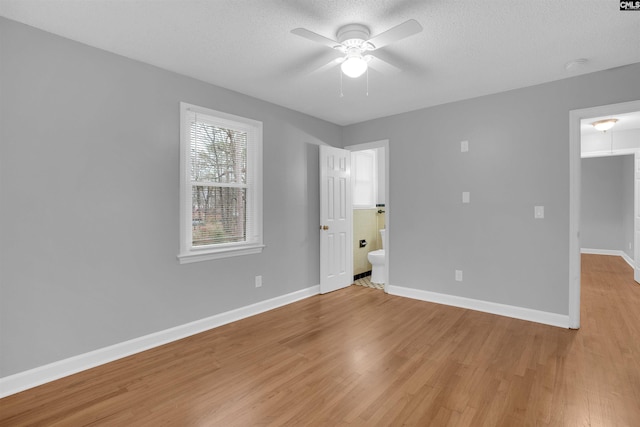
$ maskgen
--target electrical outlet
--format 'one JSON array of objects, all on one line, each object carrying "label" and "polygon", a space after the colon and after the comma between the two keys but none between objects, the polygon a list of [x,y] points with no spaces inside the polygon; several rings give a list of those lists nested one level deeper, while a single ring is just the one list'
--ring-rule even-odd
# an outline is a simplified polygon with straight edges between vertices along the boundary
[{"label": "electrical outlet", "polygon": [[255,277],[255,287],[258,288],[262,287],[262,276],[260,275],[256,276]]},{"label": "electrical outlet", "polygon": [[461,282],[463,281],[463,274],[462,270],[455,270],[455,280]]},{"label": "electrical outlet", "polygon": [[470,193],[468,192],[463,192],[462,195],[462,203],[470,203]]},{"label": "electrical outlet", "polygon": [[469,150],[469,142],[466,140],[462,141],[461,142],[461,152],[468,152]]},{"label": "electrical outlet", "polygon": [[537,219],[543,219],[544,217],[544,206],[535,206],[534,209],[534,218]]}]

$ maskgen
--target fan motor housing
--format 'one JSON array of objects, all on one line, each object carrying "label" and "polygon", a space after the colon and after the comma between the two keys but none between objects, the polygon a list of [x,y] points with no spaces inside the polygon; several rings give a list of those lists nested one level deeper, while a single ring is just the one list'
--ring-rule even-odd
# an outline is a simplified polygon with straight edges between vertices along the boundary
[{"label": "fan motor housing", "polygon": [[337,32],[337,41],[346,46],[358,46],[370,38],[370,32],[369,28],[361,24],[349,24],[340,28]]}]

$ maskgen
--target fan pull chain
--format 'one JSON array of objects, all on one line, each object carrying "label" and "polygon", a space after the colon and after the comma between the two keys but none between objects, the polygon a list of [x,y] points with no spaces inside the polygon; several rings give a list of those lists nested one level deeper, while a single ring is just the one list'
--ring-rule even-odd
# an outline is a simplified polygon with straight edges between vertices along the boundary
[{"label": "fan pull chain", "polygon": [[367,66],[366,75],[366,95],[368,98],[369,94],[369,69]]},{"label": "fan pull chain", "polygon": [[612,155],[613,153],[613,133],[611,130],[610,135],[610,151]]},{"label": "fan pull chain", "polygon": [[344,96],[343,93],[343,80],[342,71],[338,68],[340,76],[340,97],[342,98]]}]

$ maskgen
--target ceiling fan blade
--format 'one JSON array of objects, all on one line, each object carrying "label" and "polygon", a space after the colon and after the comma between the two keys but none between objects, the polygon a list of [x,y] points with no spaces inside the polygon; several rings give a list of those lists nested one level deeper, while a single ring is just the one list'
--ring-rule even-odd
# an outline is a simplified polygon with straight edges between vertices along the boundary
[{"label": "ceiling fan blade", "polygon": [[336,58],[310,72],[309,74],[311,75],[315,75],[317,74],[322,73],[330,69],[339,65],[340,63],[340,58]]},{"label": "ceiling fan blade", "polygon": [[374,49],[377,49],[385,46],[389,44],[400,40],[421,32],[423,28],[416,20],[411,19],[390,29],[368,40],[368,42],[372,44]]},{"label": "ceiling fan blade", "polygon": [[292,33],[312,41],[326,46],[331,48],[335,48],[341,45],[338,42],[311,31],[303,28],[298,28],[291,30],[291,34]]},{"label": "ceiling fan blade", "polygon": [[370,55],[371,59],[368,64],[371,68],[384,74],[394,74],[403,71],[398,67],[385,60],[381,59],[378,55]]}]

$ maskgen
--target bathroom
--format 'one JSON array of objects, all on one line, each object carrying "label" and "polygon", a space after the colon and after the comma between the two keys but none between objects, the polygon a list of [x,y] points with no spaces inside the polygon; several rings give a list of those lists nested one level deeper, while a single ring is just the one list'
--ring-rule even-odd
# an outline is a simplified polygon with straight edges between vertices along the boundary
[{"label": "bathroom", "polygon": [[380,231],[386,228],[386,214],[385,209],[386,187],[385,167],[386,163],[384,146],[352,152],[351,165],[353,192],[353,249],[354,283],[383,290],[386,273],[386,256],[383,250],[383,239]]}]

